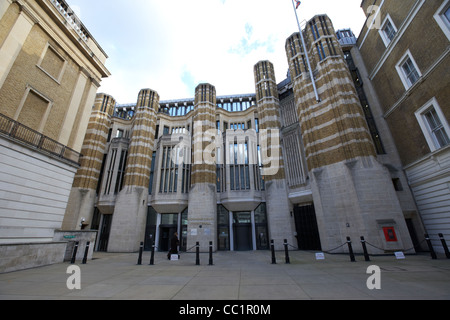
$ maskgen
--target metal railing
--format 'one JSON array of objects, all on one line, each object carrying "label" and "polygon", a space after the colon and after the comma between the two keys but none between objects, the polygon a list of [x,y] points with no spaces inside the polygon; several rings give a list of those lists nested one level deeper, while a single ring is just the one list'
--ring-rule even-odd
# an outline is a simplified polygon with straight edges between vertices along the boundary
[{"label": "metal railing", "polygon": [[39,150],[78,165],[80,164],[81,154],[54,140],[22,124],[0,113],[0,134],[3,134],[28,146],[35,148]]}]

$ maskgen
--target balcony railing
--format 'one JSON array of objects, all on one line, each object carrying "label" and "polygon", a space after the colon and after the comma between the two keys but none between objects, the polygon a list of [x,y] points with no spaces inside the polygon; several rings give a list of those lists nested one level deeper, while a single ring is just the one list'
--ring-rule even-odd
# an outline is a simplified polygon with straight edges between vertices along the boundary
[{"label": "balcony railing", "polygon": [[87,42],[89,38],[89,33],[83,25],[80,20],[75,13],[68,5],[64,0],[52,0],[50,1],[65,19],[70,27],[74,29],[83,41]]},{"label": "balcony railing", "polygon": [[54,140],[0,113],[0,134],[3,134],[26,145],[37,149],[44,152],[78,165],[81,157],[81,154]]}]

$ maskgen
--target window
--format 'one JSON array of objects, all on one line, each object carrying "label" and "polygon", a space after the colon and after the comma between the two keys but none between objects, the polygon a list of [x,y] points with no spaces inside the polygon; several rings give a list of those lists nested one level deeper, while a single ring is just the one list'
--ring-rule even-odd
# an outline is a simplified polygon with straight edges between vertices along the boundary
[{"label": "window", "polygon": [[317,53],[318,51],[319,61],[320,61],[324,60],[326,57],[326,55],[321,41],[319,41],[316,45]]},{"label": "window", "polygon": [[236,143],[236,142],[229,145],[230,162],[229,166],[230,176],[230,186],[231,190],[246,190],[250,189],[249,164],[249,159],[248,146],[247,142],[243,143]]},{"label": "window", "polygon": [[59,83],[60,83],[66,67],[67,62],[66,61],[61,54],[59,54],[57,50],[47,43],[46,47],[45,47],[43,52],[37,65],[39,69],[40,69],[54,80]]},{"label": "window", "polygon": [[411,54],[409,49],[396,66],[397,71],[406,90],[413,86],[419,79],[421,75],[420,71]]},{"label": "window", "polygon": [[153,188],[153,184],[155,168],[156,152],[153,152],[152,155],[150,174],[149,185],[149,194],[152,194]]},{"label": "window", "polygon": [[444,147],[450,145],[450,128],[443,113],[442,112],[440,107],[435,98],[433,98],[415,113],[417,119],[426,139],[431,151],[434,151]]},{"label": "window", "polygon": [[19,106],[13,119],[24,125],[28,127],[41,133],[47,134],[54,139],[54,137],[49,134],[44,132],[45,126],[51,110],[53,105],[52,101],[36,90],[29,86],[25,89],[25,93]]},{"label": "window", "polygon": [[446,133],[441,121],[440,120],[434,108],[431,108],[429,111],[424,114],[435,142],[438,147],[443,147],[449,144],[450,143],[448,135]]},{"label": "window", "polygon": [[380,30],[379,31],[381,37],[386,47],[389,45],[395,36],[397,32],[395,25],[389,15],[388,14],[384,21]]},{"label": "window", "polygon": [[449,41],[450,39],[450,0],[445,0],[442,4],[437,11],[434,16],[434,18],[448,39]]}]

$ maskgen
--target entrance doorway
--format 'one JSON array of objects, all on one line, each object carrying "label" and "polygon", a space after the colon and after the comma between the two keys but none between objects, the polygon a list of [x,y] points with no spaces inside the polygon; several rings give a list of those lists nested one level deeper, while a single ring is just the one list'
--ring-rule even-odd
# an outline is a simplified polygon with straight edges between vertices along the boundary
[{"label": "entrance doorway", "polygon": [[297,234],[298,248],[301,250],[321,250],[321,245],[319,233],[316,216],[314,205],[310,205],[306,206],[294,206],[294,214],[296,230]]},{"label": "entrance doorway", "polygon": [[177,225],[160,225],[160,232],[159,247],[159,251],[164,251],[162,252],[168,251],[170,250],[171,240],[175,232],[177,232]]},{"label": "entrance doorway", "polygon": [[112,220],[113,215],[102,215],[102,219],[98,244],[97,251],[102,252],[107,252],[108,245]]},{"label": "entrance doorway", "polygon": [[246,251],[253,250],[252,231],[251,212],[234,212],[233,217],[234,249],[237,251]]}]

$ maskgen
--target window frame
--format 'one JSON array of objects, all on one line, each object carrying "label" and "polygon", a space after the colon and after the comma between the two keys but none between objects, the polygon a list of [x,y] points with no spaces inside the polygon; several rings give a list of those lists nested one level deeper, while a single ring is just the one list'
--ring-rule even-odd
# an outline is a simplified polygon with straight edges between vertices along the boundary
[{"label": "window frame", "polygon": [[[47,43],[36,66],[43,72],[58,84],[61,84],[62,79],[66,69],[68,62],[60,52],[53,46],[49,43],[47,41]],[[62,60],[62,66],[57,77],[53,75],[43,67],[41,65],[46,56],[46,55],[49,50],[50,50]]]},{"label": "window frame", "polygon": [[439,119],[446,134],[450,139],[450,127],[435,97],[434,97],[425,104],[414,113],[416,117],[420,127],[424,135],[431,152],[433,152],[442,148],[449,146],[450,144],[444,145],[446,146],[441,146],[434,134],[432,129],[429,124],[428,120],[426,118],[426,114],[432,109],[434,109]]},{"label": "window frame", "polygon": [[445,12],[450,9],[450,0],[445,0],[442,4],[438,9],[434,15],[434,18],[441,29],[446,36],[449,41],[450,39],[450,22],[445,16]]},{"label": "window frame", "polygon": [[[408,90],[416,84],[417,84],[422,76],[422,74],[420,70],[409,49],[408,49],[396,65],[396,69],[404,86],[406,90]],[[418,79],[413,83],[412,84],[408,76],[405,72],[403,67],[409,58],[418,75]]]},{"label": "window frame", "polygon": [[[388,47],[390,44],[394,39],[398,32],[398,30],[395,24],[389,14],[388,13],[382,24],[380,29],[379,30],[380,37],[381,37],[386,47]],[[385,30],[387,23],[390,23],[392,27],[395,32],[392,38],[390,40]]]}]

